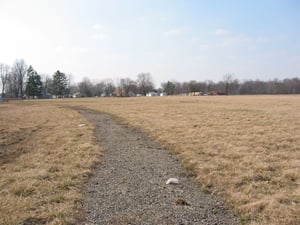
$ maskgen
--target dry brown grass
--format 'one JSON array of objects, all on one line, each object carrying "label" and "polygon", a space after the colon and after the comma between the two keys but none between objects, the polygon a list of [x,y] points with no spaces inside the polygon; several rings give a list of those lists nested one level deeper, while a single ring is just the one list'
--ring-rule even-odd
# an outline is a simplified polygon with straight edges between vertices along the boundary
[{"label": "dry brown grass", "polygon": [[[4,225],[21,224],[73,224],[81,213],[80,207],[82,199],[82,189],[93,164],[99,155],[99,148],[95,143],[93,136],[93,128],[87,121],[74,111],[56,106],[54,100],[49,104],[43,104],[33,101],[25,101],[21,102],[12,102],[8,104],[0,104],[0,171],[0,224]],[[87,125],[82,127],[77,126],[83,123]]]},{"label": "dry brown grass", "polygon": [[[0,181],[0,224],[17,224],[23,221],[49,222],[55,224],[65,224],[72,223],[79,209],[77,203],[82,197],[80,189],[85,181],[85,177],[99,152],[98,147],[93,145],[92,129],[90,125],[80,128],[78,124],[87,122],[74,111],[56,106],[81,106],[116,115],[122,122],[142,129],[168,148],[174,151],[188,168],[195,172],[199,181],[203,184],[203,190],[208,190],[222,196],[241,218],[244,224],[300,224],[300,96],[215,96],[199,97],[112,98],[35,101],[0,105],[1,150],[6,143],[10,152],[21,151],[23,154],[13,153],[12,161],[7,155],[8,162],[0,161],[1,174]],[[29,135],[24,137],[24,133]]]},{"label": "dry brown grass", "polygon": [[132,126],[143,129],[166,147],[172,149],[182,160],[186,166],[195,172],[204,189],[221,195],[241,218],[242,223],[249,224],[300,224],[300,130],[300,96],[220,96],[208,97],[168,97],[146,98],[128,98],[86,99],[67,101],[71,105],[80,105],[115,115]]}]

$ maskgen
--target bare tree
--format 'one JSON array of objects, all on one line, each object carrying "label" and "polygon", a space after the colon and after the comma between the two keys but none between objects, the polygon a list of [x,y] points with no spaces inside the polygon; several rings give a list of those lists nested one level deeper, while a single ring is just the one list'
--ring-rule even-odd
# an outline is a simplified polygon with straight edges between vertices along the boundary
[{"label": "bare tree", "polygon": [[137,80],[138,88],[139,88],[142,95],[146,96],[147,93],[153,90],[154,86],[153,81],[153,79],[150,73],[141,73],[137,75]]},{"label": "bare tree", "polygon": [[6,91],[5,91],[7,95],[11,97],[18,98],[19,92],[18,83],[18,79],[17,75],[11,72],[10,71],[8,78],[8,80],[6,86]]},{"label": "bare tree", "polygon": [[191,80],[189,83],[189,92],[199,92],[200,90],[198,86],[198,82],[195,80]]},{"label": "bare tree", "polygon": [[237,90],[238,86],[238,80],[233,77],[235,76],[231,73],[228,73],[224,75],[223,79],[225,86],[225,94],[228,95],[230,91],[231,91],[236,88]]},{"label": "bare tree", "polygon": [[207,80],[205,81],[207,89],[207,91],[206,89],[207,93],[211,93],[209,92],[214,91],[213,88],[214,84],[215,85],[213,81],[211,80]]},{"label": "bare tree", "polygon": [[[188,82],[178,83],[177,81],[177,84],[175,88],[175,94],[183,94],[181,93],[185,94],[188,94],[189,90],[189,84]],[[178,87],[180,88],[177,88]]]},{"label": "bare tree", "polygon": [[51,76],[47,74],[41,74],[43,85],[43,93],[44,95],[48,95],[51,91],[51,86],[53,82],[53,80]]},{"label": "bare tree", "polygon": [[138,89],[135,81],[129,78],[121,78],[118,82],[117,87],[118,85],[118,92],[117,94],[122,97],[126,97],[131,96],[136,94],[137,90]]},{"label": "bare tree", "polygon": [[[13,76],[17,83],[16,88],[17,86],[17,90],[15,90],[15,97],[20,97],[22,98],[24,94],[24,86],[27,68],[27,66],[24,60],[22,59],[17,59],[14,63],[14,64],[12,68],[12,72]],[[19,93],[16,93],[17,92]]]},{"label": "bare tree", "polygon": [[104,92],[105,96],[112,96],[114,91],[116,90],[116,88],[112,79],[106,79],[102,81],[104,84]]},{"label": "bare tree", "polygon": [[2,96],[4,96],[4,91],[5,93],[6,86],[8,82],[10,69],[9,65],[8,65],[1,63],[0,66],[0,75],[2,87]]},{"label": "bare tree", "polygon": [[69,87],[69,95],[72,96],[73,96],[79,92],[79,86],[78,88],[79,84],[73,83],[75,84],[71,84]]},{"label": "bare tree", "polygon": [[92,83],[88,77],[84,77],[82,81],[78,84],[79,91],[82,96],[87,97],[92,97],[94,94],[94,87]]},{"label": "bare tree", "polygon": [[99,82],[101,83],[97,83],[94,88],[95,90],[95,95],[98,96],[102,96],[104,94],[105,90],[105,86],[104,82]]}]

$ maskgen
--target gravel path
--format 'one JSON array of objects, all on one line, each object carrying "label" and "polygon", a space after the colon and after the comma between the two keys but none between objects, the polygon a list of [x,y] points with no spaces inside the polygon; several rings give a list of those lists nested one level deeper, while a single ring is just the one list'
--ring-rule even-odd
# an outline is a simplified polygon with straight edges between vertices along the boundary
[{"label": "gravel path", "polygon": [[[80,110],[80,112],[90,121],[96,126],[96,137],[104,150],[103,155],[94,175],[90,180],[87,186],[84,206],[86,213],[88,224],[178,224],[239,224],[238,219],[228,212],[224,206],[214,196],[200,192],[200,187],[194,179],[184,168],[176,158],[170,151],[162,149],[152,140],[141,132],[116,123],[116,122],[111,116],[88,110]],[[175,185],[169,184],[167,186],[166,181],[172,177],[179,179],[179,184]]]}]

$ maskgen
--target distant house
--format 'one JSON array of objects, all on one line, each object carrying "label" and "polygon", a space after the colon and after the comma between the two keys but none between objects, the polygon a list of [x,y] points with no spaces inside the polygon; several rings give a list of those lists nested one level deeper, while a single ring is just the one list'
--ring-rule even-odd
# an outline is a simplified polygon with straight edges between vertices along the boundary
[{"label": "distant house", "polygon": [[192,96],[198,96],[202,95],[202,92],[189,92],[189,94],[187,95]]},{"label": "distant house", "polygon": [[118,97],[122,97],[125,96],[125,89],[123,88],[118,88],[112,93],[114,94]]},{"label": "distant house", "polygon": [[160,95],[156,92],[150,92],[145,95],[149,97],[155,96],[159,96]]},{"label": "distant house", "polygon": [[126,89],[122,88],[117,88],[114,92],[114,94],[118,97],[134,97],[137,95],[132,91],[126,91]]},{"label": "distant house", "polygon": [[72,97],[74,98],[78,98],[81,97],[81,93],[79,92],[75,92],[77,93],[74,93]]},{"label": "distant house", "polygon": [[52,99],[53,97],[53,95],[51,94],[44,94],[40,96],[40,98],[45,99]]},{"label": "distant house", "polygon": [[215,91],[212,91],[207,94],[209,95],[217,95],[219,94]]},{"label": "distant house", "polygon": [[129,98],[130,97],[135,97],[136,95],[134,92],[130,91],[128,93]]}]

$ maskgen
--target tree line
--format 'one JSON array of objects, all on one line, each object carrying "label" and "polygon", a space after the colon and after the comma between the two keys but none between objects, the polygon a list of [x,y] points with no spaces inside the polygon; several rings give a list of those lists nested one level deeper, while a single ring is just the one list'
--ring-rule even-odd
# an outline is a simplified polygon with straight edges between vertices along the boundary
[{"label": "tree line", "polygon": [[172,81],[162,82],[160,88],[155,89],[153,79],[150,73],[142,73],[138,74],[135,80],[127,77],[114,80],[110,79],[105,79],[99,82],[93,82],[87,77],[77,84],[71,84],[70,77],[58,70],[51,76],[47,75],[40,75],[32,66],[28,66],[23,59],[16,59],[12,66],[0,63],[1,97],[6,96],[10,98],[36,98],[63,97],[68,97],[72,96],[81,97],[106,96],[115,96],[126,97],[139,95],[144,96],[150,92],[164,93],[166,95],[187,95],[191,93],[197,93],[197,95],[235,95],[258,94],[300,94],[300,79],[296,77],[295,78],[279,80],[275,79],[267,81],[255,80],[248,80],[241,82],[235,78],[233,74],[226,74],[222,81],[217,82],[209,81],[198,81],[194,80],[183,82]]},{"label": "tree line", "polygon": [[165,95],[186,95],[196,93],[199,95],[235,95],[268,94],[300,94],[300,78],[294,78],[281,80],[275,79],[267,81],[255,80],[249,80],[240,82],[233,76],[235,75],[229,73],[224,75],[223,80],[218,82],[214,82],[210,80],[206,81],[199,81],[193,80],[185,82],[169,81],[161,83],[161,87],[157,88],[154,88],[153,79],[149,73],[142,73],[138,75],[136,80],[132,80],[131,78],[122,78],[115,81],[108,79],[95,84],[85,77],[78,85],[72,86],[72,93],[77,92],[83,97],[100,96],[110,96],[113,92],[114,95],[123,97],[141,95],[145,96],[149,92],[157,92],[158,94],[162,93]]},{"label": "tree line", "polygon": [[50,95],[54,95],[58,97],[63,97],[69,95],[69,89],[68,80],[65,74],[59,71],[54,72],[53,77],[46,75],[42,79],[41,75],[36,72],[32,66],[28,66],[23,59],[17,59],[14,63],[12,67],[8,65],[1,63],[0,64],[1,92],[1,96],[4,97],[15,98],[19,99],[28,98],[35,98],[46,97]]},{"label": "tree line", "polygon": [[162,88],[167,95],[176,95],[192,93],[197,93],[205,95],[249,95],[272,94],[300,94],[300,79],[296,77],[294,78],[279,80],[280,79],[275,79],[267,81],[255,80],[248,80],[240,82],[236,79],[230,74],[226,74],[223,80],[218,82],[209,81],[197,81],[193,80],[188,82],[181,82],[171,81],[165,82],[161,84]]},{"label": "tree line", "polygon": [[82,81],[77,84],[71,84],[70,78],[64,73],[58,70],[52,76],[46,75],[39,75],[32,65],[28,66],[23,59],[17,59],[12,66],[7,65],[3,63],[0,63],[1,92],[1,96],[15,99],[30,98],[51,98],[54,96],[59,98],[64,97],[70,97],[74,95],[78,97],[107,96],[118,96],[125,97],[139,94],[145,96],[146,94],[154,89],[153,79],[150,73],[139,73],[136,80],[129,78],[121,78],[114,81],[111,79],[106,79],[96,83],[92,82],[89,78],[85,77]]},{"label": "tree line", "polygon": [[97,83],[93,83],[90,79],[86,77],[80,82],[76,85],[71,85],[71,92],[76,94],[77,92],[80,97],[104,96],[110,96],[127,97],[139,95],[142,96],[146,96],[146,94],[154,90],[154,84],[153,79],[150,73],[140,73],[135,80],[127,77],[125,78],[119,78],[114,81],[111,79],[105,79]]}]

